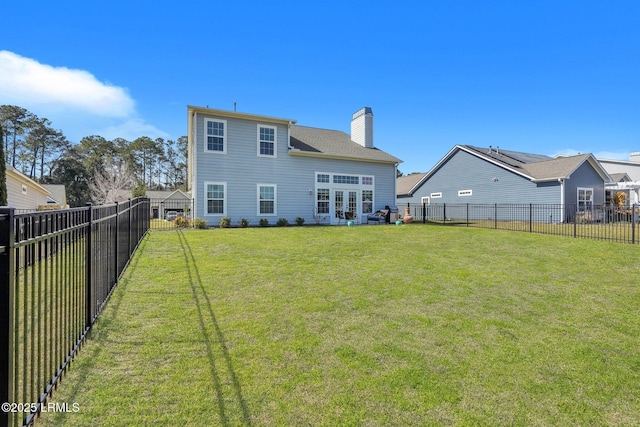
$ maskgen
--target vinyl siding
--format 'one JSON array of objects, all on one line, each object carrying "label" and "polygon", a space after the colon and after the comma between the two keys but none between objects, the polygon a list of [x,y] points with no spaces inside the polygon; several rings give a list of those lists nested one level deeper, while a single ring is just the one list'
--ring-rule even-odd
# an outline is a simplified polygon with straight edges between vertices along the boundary
[{"label": "vinyl siding", "polygon": [[594,205],[601,205],[605,203],[605,197],[604,182],[602,178],[591,166],[588,162],[585,162],[575,171],[571,174],[570,178],[565,181],[565,204],[570,205],[575,205],[577,202],[577,196],[578,188],[594,188],[593,199]]},{"label": "vinyl siding", "polygon": [[[309,190],[315,189],[315,172],[331,172],[347,174],[370,175],[374,176],[375,186],[374,210],[386,204],[393,204],[395,199],[395,165],[290,155],[288,148],[288,125],[225,117],[227,123],[226,136],[226,154],[209,153],[204,151],[204,119],[217,117],[196,113],[194,147],[196,172],[194,178],[192,191],[196,200],[195,215],[206,220],[208,225],[217,226],[222,215],[205,215],[206,194],[204,182],[226,182],[226,216],[230,217],[234,226],[243,218],[249,220],[251,225],[258,225],[260,218],[267,218],[272,225],[280,218],[286,218],[290,223],[294,223],[296,217],[303,217],[307,224],[313,223],[313,216],[315,205],[315,191],[309,194]],[[258,123],[277,128],[276,142],[277,157],[272,158],[257,155],[258,145]],[[276,216],[259,216],[257,188],[258,183],[277,186],[276,202]]]},{"label": "vinyl siding", "polygon": [[[36,210],[39,205],[47,205],[47,194],[43,193],[42,190],[25,182],[21,181],[11,174],[7,172],[7,202],[9,206],[19,210]],[[22,194],[22,185],[26,186],[27,190],[27,194]]]},{"label": "vinyl siding", "polygon": [[[430,197],[431,193],[442,193],[442,198],[430,199],[430,203],[473,203],[477,204],[496,203],[509,204],[514,203],[561,204],[560,183],[556,182],[542,183],[531,182],[528,178],[507,170],[494,164],[460,150],[455,153],[433,173],[411,197],[398,198],[398,204],[421,203],[421,197]],[[471,190],[473,195],[462,197],[458,196],[459,190]]]}]

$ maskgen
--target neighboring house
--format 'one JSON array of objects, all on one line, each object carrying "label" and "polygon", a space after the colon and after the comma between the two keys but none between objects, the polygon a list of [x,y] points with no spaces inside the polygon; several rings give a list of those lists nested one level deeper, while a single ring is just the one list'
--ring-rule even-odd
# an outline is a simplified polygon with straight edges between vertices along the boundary
[{"label": "neighboring house", "polygon": [[190,216],[192,207],[192,200],[191,195],[178,189],[179,190],[167,191],[146,191],[145,196],[149,198],[150,202],[151,214],[151,219],[165,219],[167,212],[176,212],[186,216]]},{"label": "neighboring house", "polygon": [[628,161],[599,159],[600,163],[611,176],[614,182],[606,184],[606,192],[608,201],[618,190],[624,192],[627,196],[626,205],[640,204],[640,152],[632,152]]},{"label": "neighboring house", "polygon": [[28,210],[35,211],[48,204],[51,192],[27,176],[23,174],[10,165],[6,163],[7,205],[21,211]]},{"label": "neighboring house", "polygon": [[399,159],[376,148],[373,143],[373,113],[367,106],[352,115],[351,135],[335,130],[298,126],[296,120],[188,106],[189,189],[195,200],[195,216],[206,220],[208,225],[219,225],[221,217],[230,217],[233,224],[244,218],[256,226],[262,218],[273,224],[283,217],[291,223],[298,217],[304,218],[305,223],[344,223],[345,215],[365,223],[364,216],[386,206],[395,204],[395,177]]},{"label": "neighboring house", "polygon": [[[166,190],[162,191],[146,190],[144,197],[148,197],[150,204],[151,219],[161,219],[165,218],[167,212],[174,211],[189,216],[191,212],[193,202],[190,193],[178,190]],[[120,189],[117,194],[117,202],[120,203],[126,202],[132,198],[132,190]]]},{"label": "neighboring house", "polygon": [[48,209],[68,209],[69,207],[66,200],[66,189],[65,185],[61,184],[42,184],[42,188],[43,187],[48,190],[51,194],[48,198]]},{"label": "neighboring house", "polygon": [[397,204],[401,207],[408,203],[427,203],[522,204],[546,204],[578,206],[579,210],[591,208],[605,203],[605,195],[604,184],[612,179],[592,154],[553,158],[541,155],[465,145],[456,145],[427,174],[413,174],[397,178],[398,195]]}]

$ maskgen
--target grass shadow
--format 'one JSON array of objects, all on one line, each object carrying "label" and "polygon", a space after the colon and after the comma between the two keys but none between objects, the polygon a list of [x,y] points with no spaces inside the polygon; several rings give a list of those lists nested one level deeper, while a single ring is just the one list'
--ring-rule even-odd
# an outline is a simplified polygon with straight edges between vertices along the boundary
[{"label": "grass shadow", "polygon": [[[237,402],[242,412],[242,419],[245,425],[251,425],[251,417],[232,363],[224,334],[219,325],[209,297],[206,291],[190,246],[182,230],[178,230],[179,241],[185,261],[190,284],[198,315],[198,319],[204,342],[206,346],[209,362],[210,373],[214,383],[220,418],[223,425],[230,425],[228,414],[229,410],[225,404],[222,388],[219,364],[214,354],[214,346],[218,345],[224,359],[222,362],[232,384]],[[207,332],[206,315],[210,318],[216,334],[216,340],[212,340]]]}]

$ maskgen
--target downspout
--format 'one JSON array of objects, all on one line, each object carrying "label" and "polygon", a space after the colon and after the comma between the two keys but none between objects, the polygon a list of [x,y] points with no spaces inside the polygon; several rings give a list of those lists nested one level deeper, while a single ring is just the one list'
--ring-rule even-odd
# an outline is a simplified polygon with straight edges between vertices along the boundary
[{"label": "downspout", "polygon": [[561,215],[560,222],[564,223],[565,213],[565,179],[563,178],[559,178],[558,181],[560,184],[560,195],[561,211]]},{"label": "downspout", "polygon": [[287,147],[290,151],[291,150],[295,148],[291,145],[291,129],[292,123],[291,119],[288,123],[287,142]]},{"label": "downspout", "polygon": [[192,196],[193,201],[194,199],[194,207],[193,205],[194,212],[194,216],[197,216],[197,212],[198,208],[195,204],[195,202],[197,199],[197,167],[196,169],[197,161],[197,147],[196,138],[197,116],[197,112],[193,111],[190,117],[190,122],[189,131],[190,135],[189,148],[192,154],[190,160],[191,168],[190,181]]}]

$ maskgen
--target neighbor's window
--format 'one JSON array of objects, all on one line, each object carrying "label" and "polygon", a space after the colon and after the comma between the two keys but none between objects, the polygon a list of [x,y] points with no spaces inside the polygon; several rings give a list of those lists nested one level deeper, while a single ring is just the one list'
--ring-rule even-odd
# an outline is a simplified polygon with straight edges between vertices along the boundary
[{"label": "neighbor's window", "polygon": [[362,185],[373,185],[373,177],[369,176],[363,176],[362,179]]},{"label": "neighbor's window", "polygon": [[578,211],[581,212],[589,211],[593,209],[593,188],[578,188],[577,200],[578,204]]},{"label": "neighbor's window", "polygon": [[258,184],[258,215],[276,215],[276,185],[266,184]]},{"label": "neighbor's window", "polygon": [[329,214],[329,210],[330,190],[328,189],[317,189],[317,214]]},{"label": "neighbor's window", "polygon": [[277,157],[276,152],[276,136],[277,132],[276,127],[263,125],[258,125],[258,155],[260,156]]},{"label": "neighbor's window", "polygon": [[429,205],[430,203],[430,198],[428,197],[422,197],[421,200],[421,204],[425,205]]},{"label": "neighbor's window", "polygon": [[205,183],[206,203],[206,215],[225,215],[226,183]]},{"label": "neighbor's window", "polygon": [[[373,211],[373,191],[371,190],[362,190],[362,213],[365,214],[372,213]],[[364,177],[363,180],[364,182]]]},{"label": "neighbor's window", "polygon": [[472,190],[459,190],[458,192],[458,196],[461,197],[472,196]]},{"label": "neighbor's window", "polygon": [[442,198],[443,196],[442,197],[442,192],[438,192],[436,193],[432,193],[430,194],[430,198]]},{"label": "neighbor's window", "polygon": [[205,122],[205,151],[208,152],[219,153],[223,154],[226,153],[226,120],[219,120],[207,119]]}]

